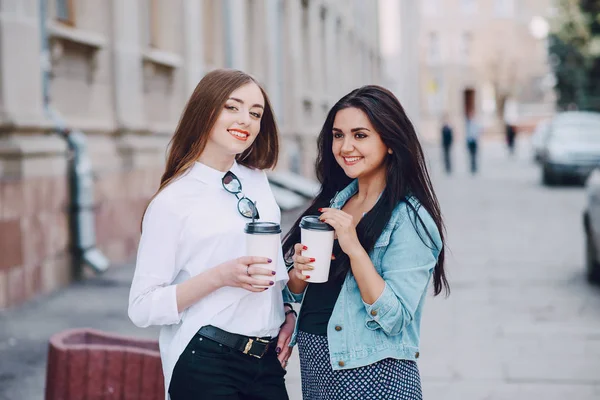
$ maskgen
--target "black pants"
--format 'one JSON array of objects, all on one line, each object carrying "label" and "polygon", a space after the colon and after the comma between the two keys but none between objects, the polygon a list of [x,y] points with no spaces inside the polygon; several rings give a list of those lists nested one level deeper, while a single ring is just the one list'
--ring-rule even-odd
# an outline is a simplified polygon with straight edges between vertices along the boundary
[{"label": "black pants", "polygon": [[471,173],[475,174],[477,171],[477,141],[471,140],[467,141],[467,145],[470,157],[470,165]]},{"label": "black pants", "polygon": [[201,336],[195,335],[180,357],[174,369],[169,389],[171,400],[226,400],[288,400],[284,377],[286,372],[277,359],[274,346],[260,359],[240,352]]},{"label": "black pants", "polygon": [[508,135],[507,136],[507,143],[510,154],[514,154],[515,146],[515,135],[510,134]]},{"label": "black pants", "polygon": [[444,145],[443,148],[443,154],[445,170],[447,173],[451,173],[451,149],[450,145]]}]

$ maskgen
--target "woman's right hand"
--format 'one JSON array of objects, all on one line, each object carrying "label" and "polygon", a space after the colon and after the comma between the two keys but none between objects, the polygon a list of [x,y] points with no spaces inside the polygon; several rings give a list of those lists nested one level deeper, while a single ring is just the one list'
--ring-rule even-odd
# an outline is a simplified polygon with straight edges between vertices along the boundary
[{"label": "woman's right hand", "polygon": [[[269,280],[255,278],[251,275],[256,275],[275,276],[276,271],[256,266],[253,264],[268,264],[273,261],[264,257],[248,256],[244,256],[221,264],[216,267],[219,273],[220,281],[221,286],[239,287],[252,292],[262,292],[275,283],[275,279]],[[264,287],[254,287],[254,285]]]},{"label": "woman's right hand", "polygon": [[[307,247],[300,243],[299,243],[294,246],[294,254],[292,258],[294,262],[292,273],[294,277],[302,281],[304,281],[310,277],[310,272],[315,268],[308,263],[315,262],[315,259],[302,256],[302,251],[307,249]],[[307,271],[306,275],[301,271]]]}]

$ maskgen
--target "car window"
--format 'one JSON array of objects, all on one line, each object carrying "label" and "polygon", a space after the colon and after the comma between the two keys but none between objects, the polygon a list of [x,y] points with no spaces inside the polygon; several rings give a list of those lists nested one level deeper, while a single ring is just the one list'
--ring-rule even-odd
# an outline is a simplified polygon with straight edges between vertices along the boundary
[{"label": "car window", "polygon": [[556,124],[553,126],[551,135],[552,139],[561,140],[571,140],[591,142],[600,142],[600,123],[585,121],[580,123],[568,123]]}]

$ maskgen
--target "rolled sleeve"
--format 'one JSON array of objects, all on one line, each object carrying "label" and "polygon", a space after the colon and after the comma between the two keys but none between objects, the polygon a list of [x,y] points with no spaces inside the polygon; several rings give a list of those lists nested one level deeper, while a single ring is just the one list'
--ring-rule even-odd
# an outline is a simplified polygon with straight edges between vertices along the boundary
[{"label": "rolled sleeve", "polygon": [[[388,316],[389,313],[398,309],[396,306],[398,302],[397,296],[395,294],[391,289],[387,282],[385,282],[385,286],[383,291],[379,298],[372,304],[369,304],[363,301],[368,317],[366,324],[368,328],[373,330],[382,328],[387,332],[392,331],[393,327],[389,325],[389,321],[394,321],[398,319],[396,316]],[[383,326],[386,322],[388,322],[388,326]]]},{"label": "rolled sleeve", "polygon": [[[381,329],[388,335],[399,335],[413,320],[417,309],[426,292],[441,247],[441,241],[437,240],[435,244],[431,242],[422,227],[417,223],[425,243],[411,222],[406,219],[392,232],[390,240],[382,259],[382,277],[385,282],[384,290],[376,301],[370,305],[363,301],[366,313],[366,325],[368,329],[374,330]],[[439,238],[438,230],[434,223],[426,223],[427,227],[433,238]]]},{"label": "rolled sleeve", "polygon": [[130,292],[128,314],[131,320],[136,326],[143,327],[154,325],[169,325],[179,323],[182,316],[178,311],[176,292],[176,285],[172,284],[180,269],[176,262],[178,246],[183,226],[183,218],[174,211],[174,207],[163,199],[157,198],[149,207],[144,217],[142,233],[139,245],[135,271]]}]

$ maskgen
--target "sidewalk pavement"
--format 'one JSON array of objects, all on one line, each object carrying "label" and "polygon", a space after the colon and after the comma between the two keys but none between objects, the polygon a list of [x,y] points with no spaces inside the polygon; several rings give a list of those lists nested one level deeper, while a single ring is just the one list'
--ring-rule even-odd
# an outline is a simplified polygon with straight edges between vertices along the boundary
[{"label": "sidewalk pavement", "polygon": [[[104,275],[76,283],[64,289],[47,296],[40,297],[22,306],[0,312],[0,400],[40,400],[44,398],[48,341],[53,334],[69,329],[88,327],[114,333],[152,339],[158,339],[158,327],[143,329],[135,327],[127,315],[128,296],[134,269],[134,264],[113,267]],[[295,351],[289,363],[286,380],[291,400],[301,400],[299,364]],[[295,220],[298,211],[294,213],[283,213],[282,218],[282,226],[285,232]]]}]

